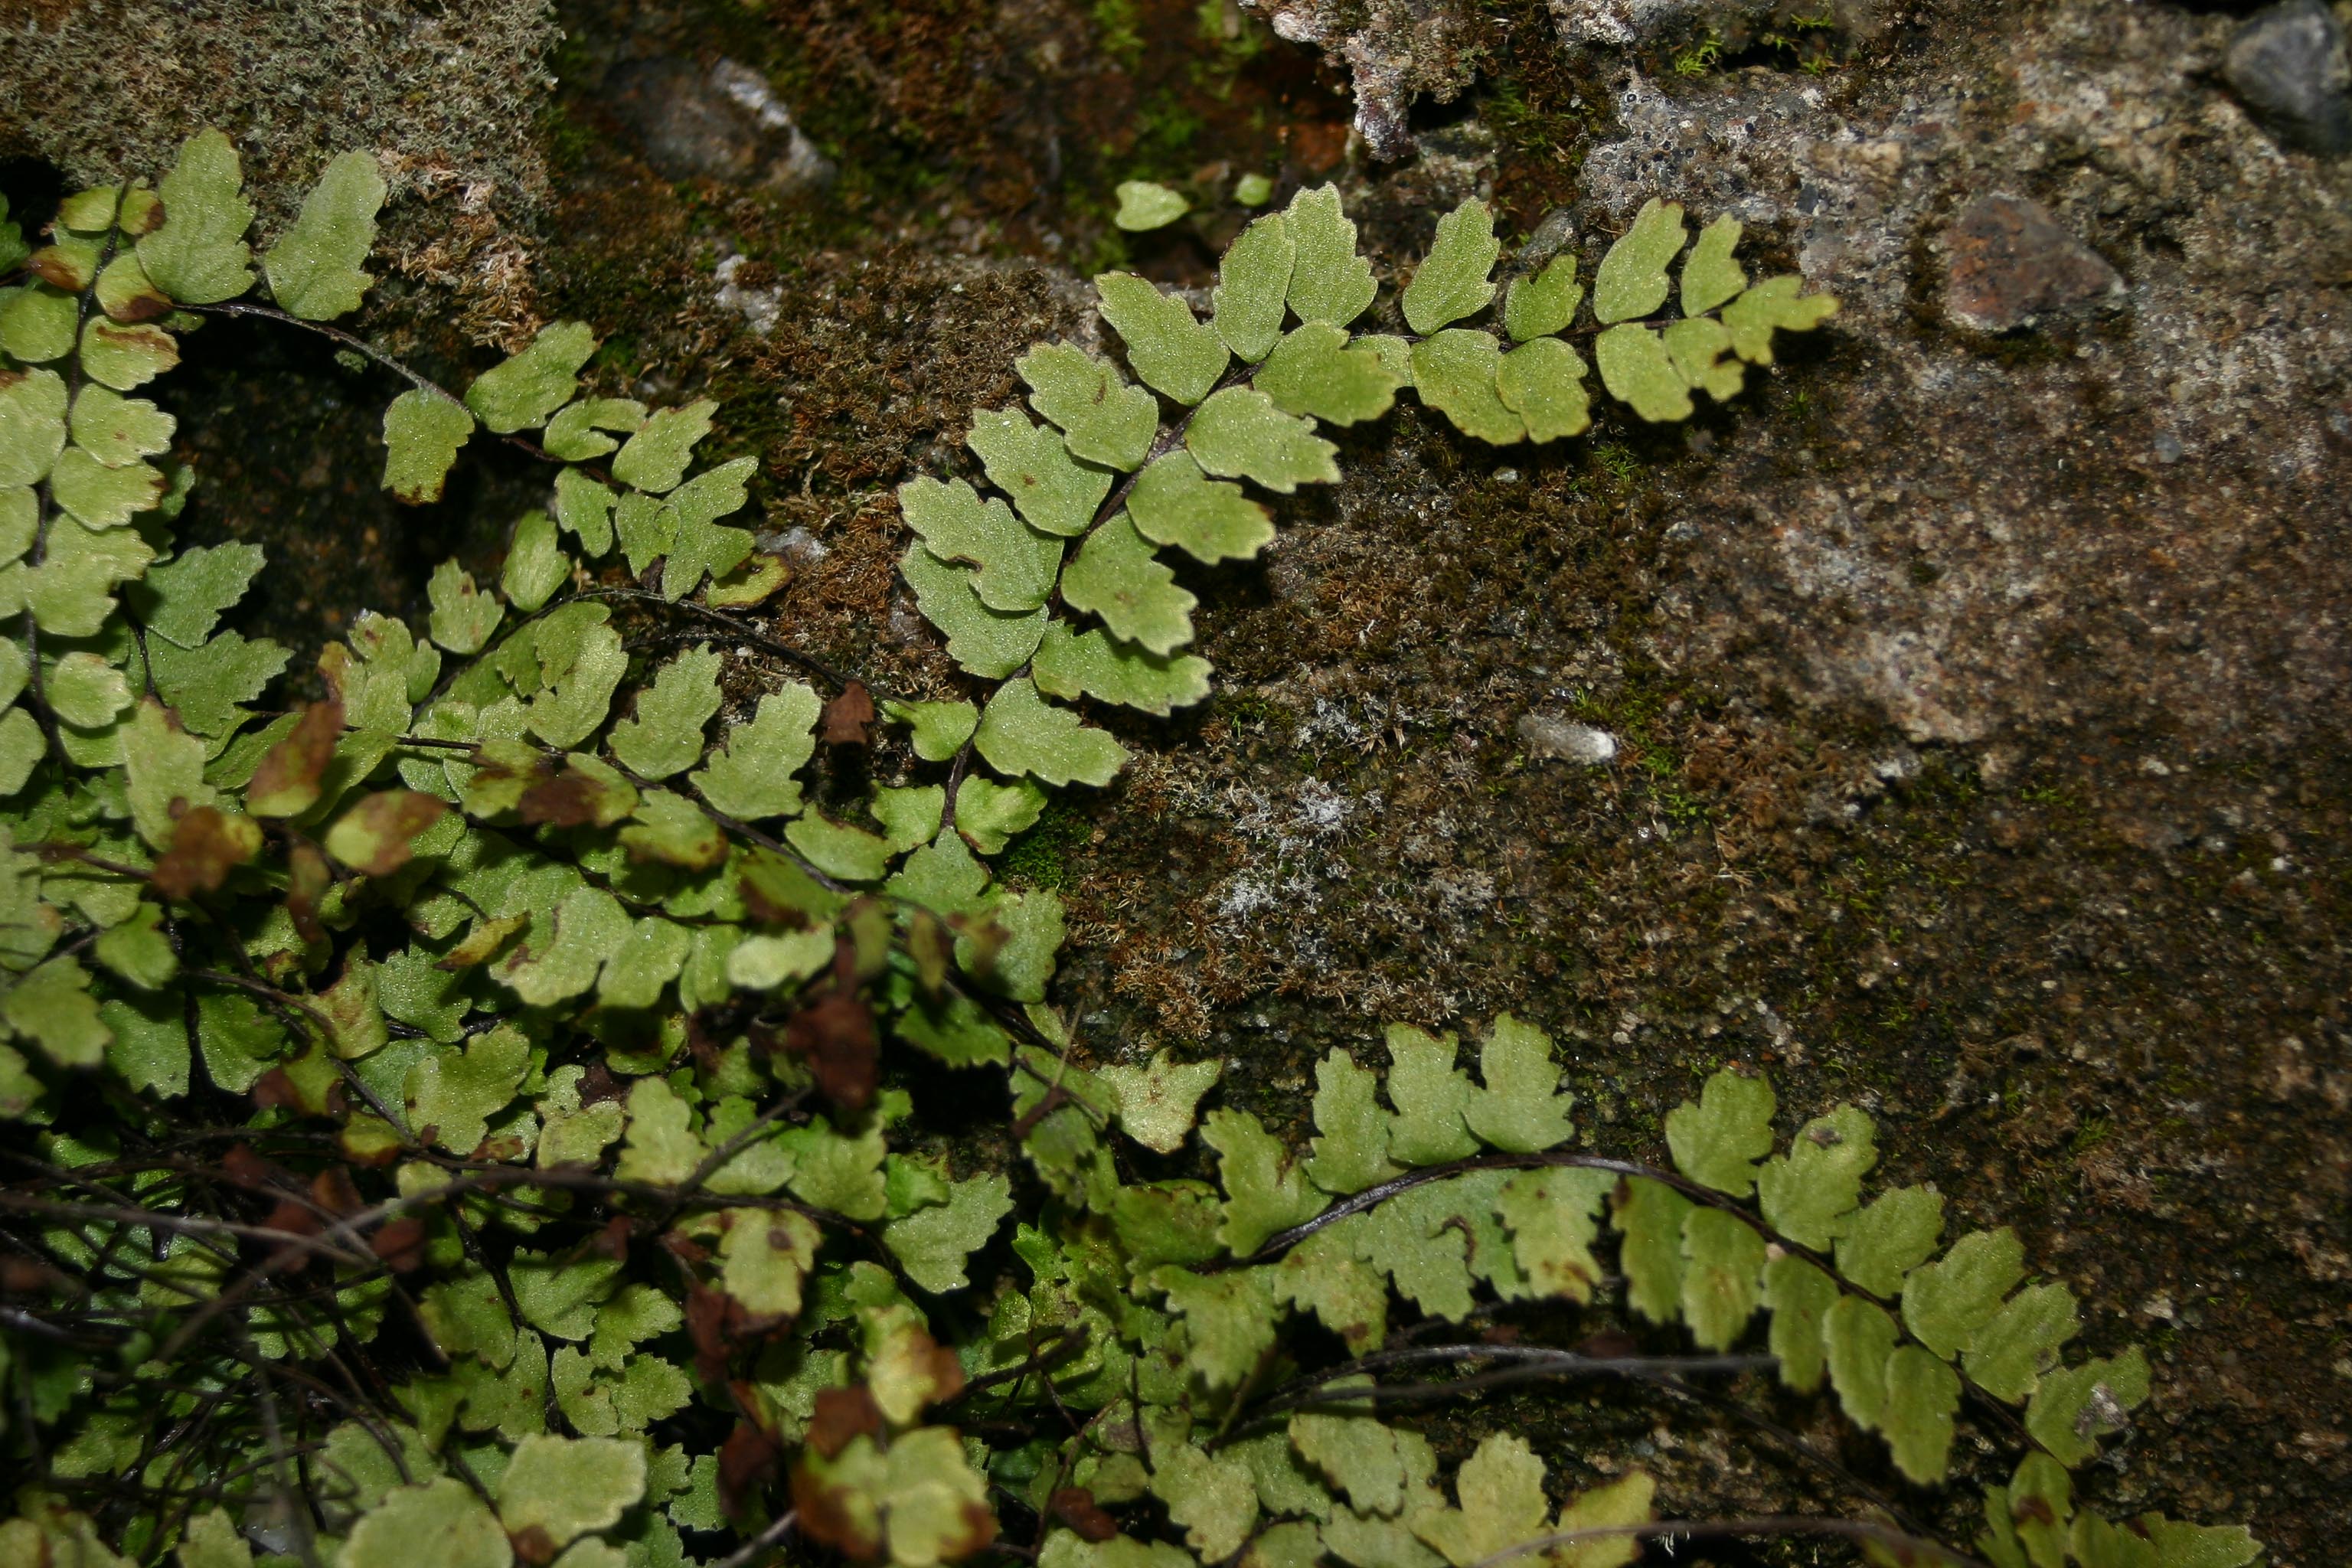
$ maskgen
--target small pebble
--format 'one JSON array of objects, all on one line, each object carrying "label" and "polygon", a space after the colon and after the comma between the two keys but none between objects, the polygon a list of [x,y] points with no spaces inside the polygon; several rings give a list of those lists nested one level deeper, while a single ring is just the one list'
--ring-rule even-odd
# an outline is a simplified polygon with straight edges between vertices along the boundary
[{"label": "small pebble", "polygon": [[635,135],[640,151],[656,171],[673,180],[707,179],[739,184],[761,183],[790,192],[829,184],[836,172],[798,126],[761,74],[725,58],[705,71],[685,58],[664,56],[627,62],[613,71],[604,91],[607,103]]},{"label": "small pebble", "polygon": [[824,559],[830,552],[828,547],[803,526],[796,525],[782,532],[766,531],[759,535],[756,542],[761,551],[799,564],[812,565]]},{"label": "small pebble", "polygon": [[2254,16],[2235,34],[2224,60],[2224,76],[2255,118],[2282,142],[2324,155],[2352,152],[2352,66],[2344,28],[2324,0],[2286,0]]},{"label": "small pebble", "polygon": [[1567,718],[1557,712],[1535,710],[1523,715],[1517,722],[1517,732],[1532,755],[1539,759],[1555,759],[1590,765],[1608,764],[1617,753],[1617,742],[1610,732]]},{"label": "small pebble", "polygon": [[1942,237],[1948,267],[1945,307],[1953,323],[1971,331],[1999,333],[2035,327],[2047,318],[2119,301],[2125,291],[2122,279],[2104,258],[2061,225],[2040,204],[2014,195],[1997,194],[1979,198],[1961,213]]}]

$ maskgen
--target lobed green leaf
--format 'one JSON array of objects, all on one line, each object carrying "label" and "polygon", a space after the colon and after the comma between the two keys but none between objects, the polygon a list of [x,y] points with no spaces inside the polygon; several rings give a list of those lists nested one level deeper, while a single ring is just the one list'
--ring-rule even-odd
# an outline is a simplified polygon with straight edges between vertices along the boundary
[{"label": "lobed green leaf", "polygon": [[1196,320],[1188,305],[1130,273],[1100,274],[1094,280],[1100,298],[1100,312],[1125,341],[1129,362],[1138,377],[1183,406],[1199,403],[1216,384],[1228,362],[1230,353],[1213,327]]},{"label": "lobed green leaf", "polygon": [[1537,338],[1503,355],[1495,369],[1495,391],[1501,403],[1525,424],[1528,438],[1540,443],[1583,433],[1590,426],[1590,398],[1583,383],[1586,366],[1575,351],[1556,338]]},{"label": "lobed green leaf", "polygon": [[1484,309],[1496,294],[1491,274],[1501,247],[1494,233],[1492,212],[1484,202],[1473,197],[1439,220],[1432,249],[1402,294],[1401,306],[1410,330],[1423,337]]},{"label": "lobed green leaf", "polygon": [[1076,782],[1105,786],[1128,759],[1129,752],[1107,733],[1083,726],[1076,714],[1042,700],[1033,681],[1024,679],[1007,680],[993,695],[983,710],[973,739],[976,749],[988,764],[1007,776],[1030,775],[1043,784],[1057,785]]},{"label": "lobed green leaf", "polygon": [[1400,380],[1378,349],[1352,346],[1345,331],[1326,322],[1307,322],[1283,337],[1274,347],[1251,384],[1285,413],[1311,416],[1343,426],[1381,416],[1392,405]]},{"label": "lobed green leaf", "polygon": [[1142,470],[1128,498],[1126,512],[1138,532],[1154,543],[1174,545],[1205,563],[1254,557],[1275,538],[1274,525],[1265,508],[1247,498],[1238,485],[1208,479],[1192,454],[1182,450],[1167,453]]},{"label": "lobed green leaf", "polygon": [[1074,608],[1099,616],[1113,635],[1164,658],[1192,638],[1191,614],[1196,596],[1174,585],[1173,571],[1157,559],[1156,551],[1123,511],[1089,535],[1062,574],[1061,590],[1064,600]]},{"label": "lobed green leaf", "polygon": [[1288,306],[1302,321],[1320,321],[1345,328],[1370,304],[1377,289],[1369,262],[1356,254],[1357,226],[1344,216],[1338,187],[1328,184],[1311,190],[1303,188],[1295,195],[1282,219],[1295,251],[1288,289]]},{"label": "lobed green leaf", "polygon": [[1603,384],[1612,395],[1630,405],[1639,416],[1652,422],[1675,422],[1688,418],[1694,411],[1688,386],[1659,332],[1644,327],[1629,324],[1611,327],[1595,340],[1594,356]]},{"label": "lobed green leaf", "polygon": [[241,165],[236,152],[222,132],[207,129],[184,143],[173,169],[163,178],[158,188],[165,218],[160,226],[136,240],[137,254],[148,276],[173,300],[186,304],[210,304],[234,299],[251,287],[250,249],[244,238],[255,211],[243,198]]},{"label": "lobed green leaf", "polygon": [[[373,153],[352,150],[331,160],[304,201],[296,224],[264,255],[264,267],[272,295],[281,309],[301,320],[321,321],[356,310],[373,279],[362,267],[374,243],[377,216],[387,191]],[[177,206],[167,193],[164,199],[167,223],[177,216]]]},{"label": "lobed green leaf", "polygon": [[1337,483],[1336,446],[1314,434],[1313,423],[1281,412],[1266,394],[1249,387],[1227,387],[1211,395],[1195,413],[1185,435],[1185,446],[1205,473],[1223,478],[1245,478],[1280,493],[1292,493],[1300,483]]},{"label": "lobed green leaf", "polygon": [[1681,205],[1653,197],[1643,206],[1627,232],[1612,246],[1596,272],[1592,299],[1596,320],[1604,326],[1652,314],[1664,303],[1670,292],[1666,268],[1683,247],[1686,236]]},{"label": "lobed green leaf", "polygon": [[982,460],[989,480],[1010,497],[1024,521],[1041,532],[1072,538],[1086,531],[1111,486],[1112,475],[1106,469],[1079,463],[1055,431],[1034,426],[1014,405],[1001,410],[976,410],[966,443]]},{"label": "lobed green leaf", "polygon": [[415,388],[398,396],[386,409],[383,426],[386,455],[382,482],[400,500],[415,505],[440,500],[448,470],[473,429],[473,418],[464,406],[438,394]]},{"label": "lobed green leaf", "polygon": [[[569,403],[577,388],[577,374],[598,347],[593,331],[583,322],[556,322],[542,327],[524,349],[476,378],[464,394],[466,404],[489,431],[503,435],[541,426]],[[603,409],[589,404],[562,432],[550,431],[550,454],[572,460],[599,456],[614,447],[611,439],[594,435],[593,427],[600,419],[615,421],[606,427],[642,428],[643,408],[634,404],[606,405]]]},{"label": "lobed green leaf", "polygon": [[1269,215],[1253,221],[1227,249],[1220,263],[1220,280],[1213,293],[1213,327],[1234,355],[1248,364],[1264,359],[1281,333],[1297,249],[1286,220],[1280,215]]},{"label": "lobed green leaf", "polygon": [[1411,345],[1412,380],[1423,402],[1444,414],[1464,434],[1490,444],[1506,445],[1526,437],[1526,422],[1502,397],[1498,384],[1503,360],[1498,342],[1489,332],[1450,327]]},{"label": "lobed green leaf", "polygon": [[982,498],[962,479],[944,483],[920,476],[899,488],[898,496],[904,519],[931,553],[943,561],[965,563],[973,566],[972,587],[983,605],[995,611],[1023,614],[1043,605],[1053,590],[1063,560],[1060,539],[1025,525],[1002,500]]},{"label": "lobed green leaf", "polygon": [[1113,218],[1115,226],[1128,232],[1147,232],[1173,223],[1189,210],[1189,205],[1181,195],[1159,183],[1139,180],[1119,182],[1115,192],[1119,203]]},{"label": "lobed green leaf", "polygon": [[1040,691],[1069,700],[1085,695],[1165,717],[1177,708],[1195,704],[1209,695],[1211,667],[1207,660],[1192,655],[1162,655],[1094,629],[1077,633],[1065,620],[1051,620],[1033,660],[1032,675]]},{"label": "lobed green leaf", "polygon": [[1114,366],[1067,343],[1036,344],[1015,363],[1016,371],[1032,390],[1030,403],[1036,412],[1062,430],[1072,456],[1124,472],[1141,466],[1150,452],[1159,426],[1159,407],[1149,391],[1127,384]]},{"label": "lobed green leaf", "polygon": [[1504,313],[1505,330],[1516,343],[1564,332],[1571,323],[1585,291],[1578,278],[1576,258],[1564,252],[1552,258],[1538,274],[1515,279],[1506,296]]},{"label": "lobed green leaf", "polygon": [[1755,284],[1724,308],[1721,320],[1731,334],[1733,347],[1741,358],[1754,364],[1772,364],[1771,334],[1776,330],[1801,331],[1811,330],[1836,314],[1839,302],[1827,294],[1800,296],[1803,279],[1791,274],[1768,279]]},{"label": "lobed green leaf", "polygon": [[1701,231],[1682,268],[1680,288],[1680,306],[1685,318],[1696,318],[1733,300],[1748,287],[1746,276],[1733,257],[1743,232],[1743,225],[1727,215],[1717,218]]}]

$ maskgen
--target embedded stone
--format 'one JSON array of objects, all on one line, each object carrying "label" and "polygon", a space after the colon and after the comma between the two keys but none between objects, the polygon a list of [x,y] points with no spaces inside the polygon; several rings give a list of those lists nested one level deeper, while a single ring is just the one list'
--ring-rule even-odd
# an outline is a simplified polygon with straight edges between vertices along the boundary
[{"label": "embedded stone", "polygon": [[2120,300],[2125,290],[2122,278],[2102,256],[2060,225],[2041,205],[2014,195],[1997,194],[1977,199],[1947,229],[1942,239],[1948,265],[1945,312],[1954,324],[1972,331],[1999,333],[2032,328],[2052,317],[2077,313]]},{"label": "embedded stone", "polygon": [[1618,742],[1609,731],[1571,720],[1563,713],[1547,710],[1533,710],[1522,715],[1516,724],[1517,734],[1535,758],[1566,761],[1591,766],[1605,764],[1614,760]]},{"label": "embedded stone", "polygon": [[2348,58],[2346,30],[2324,0],[2285,0],[2254,16],[2234,36],[2224,60],[2224,78],[2257,120],[2281,142],[2324,155],[2352,152],[2352,58]]},{"label": "embedded stone", "polygon": [[793,193],[829,184],[836,171],[813,144],[762,75],[724,58],[705,73],[679,58],[658,57],[624,64],[612,77],[607,89],[614,107],[633,129],[646,162],[667,179],[709,179],[737,184],[765,184]]}]

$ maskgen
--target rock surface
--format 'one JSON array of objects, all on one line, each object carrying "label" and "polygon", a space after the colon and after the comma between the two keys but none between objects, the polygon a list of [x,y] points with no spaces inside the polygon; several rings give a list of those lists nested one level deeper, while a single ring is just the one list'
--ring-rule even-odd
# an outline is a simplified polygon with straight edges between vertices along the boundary
[{"label": "rock surface", "polygon": [[2231,41],[2223,66],[2228,81],[2252,110],[2288,143],[2310,152],[2332,155],[2352,153],[2352,69],[2344,26],[2323,0],[2284,0],[2252,18]]},{"label": "rock surface", "polygon": [[337,0],[250,8],[158,0],[109,0],[109,4],[19,4],[0,10],[0,155],[49,159],[71,179],[89,183],[167,170],[184,138],[212,125],[237,138],[264,214],[290,217],[302,180],[336,152],[363,144],[391,154],[394,192],[490,184],[500,203],[525,211],[546,196],[544,152],[530,131],[552,85],[544,62],[557,35],[547,7],[523,0],[506,0],[411,13]]},{"label": "rock surface", "polygon": [[[1589,153],[1582,176],[1592,219],[1620,227],[1654,190],[1674,189],[1700,212],[1727,210],[1781,239],[1799,271],[1843,298],[1833,405],[1757,442],[1744,430],[1670,525],[1700,548],[1677,611],[1693,653],[1746,649],[1772,685],[1811,702],[1873,706],[1916,741],[1984,742],[2020,726],[2157,722],[2216,746],[2228,737],[2301,735],[2332,699],[2336,598],[2351,591],[2323,548],[2352,437],[2346,405],[2352,329],[2340,302],[2352,232],[2352,179],[2340,165],[2288,160],[2209,79],[2232,31],[2227,18],[2076,2],[2036,6],[2028,20],[1943,38],[1876,71],[1822,82],[1750,71],[1693,89],[1632,76],[1618,89],[1619,132]],[[2128,305],[2108,323],[2014,354],[1966,343],[1943,330],[1938,240],[1982,200],[2006,194],[2030,197],[2050,224],[2002,223],[2043,234],[2035,267],[1981,273],[1994,292],[1959,292],[1990,326],[2035,316],[2052,289]],[[2053,678],[2088,660],[2113,679]]]},{"label": "rock surface", "polygon": [[1563,40],[1574,44],[1623,47],[1639,43],[1661,26],[1684,21],[1712,9],[1725,9],[1718,0],[1549,0],[1549,8]]},{"label": "rock surface", "polygon": [[1478,33],[1475,17],[1463,0],[1244,0],[1268,18],[1276,33],[1288,41],[1321,46],[1328,58],[1349,73],[1356,100],[1354,125],[1375,159],[1394,162],[1413,150],[1407,113],[1417,98],[1426,95],[1441,104],[1454,101],[1475,76],[1476,57],[1471,47]]}]

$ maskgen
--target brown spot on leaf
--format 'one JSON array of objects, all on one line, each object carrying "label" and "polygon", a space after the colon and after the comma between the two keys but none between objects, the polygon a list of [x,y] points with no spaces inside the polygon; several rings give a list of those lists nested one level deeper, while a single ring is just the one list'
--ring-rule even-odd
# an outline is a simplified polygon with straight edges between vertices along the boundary
[{"label": "brown spot on leaf", "polygon": [[1083,1540],[1091,1543],[1108,1542],[1118,1533],[1118,1524],[1095,1500],[1091,1493],[1083,1488],[1066,1487],[1055,1489],[1048,1503],[1051,1512]]},{"label": "brown spot on leaf", "polygon": [[[707,1073],[719,1072],[725,1053],[732,1040],[734,1030],[718,1034],[706,1020],[706,1010],[698,1010],[686,1016],[687,1045],[697,1064]],[[769,1032],[754,1022],[744,1028],[756,1046],[772,1050],[777,1048],[777,1043]]]},{"label": "brown spot on leaf", "polygon": [[234,1184],[249,1191],[261,1191],[273,1184],[272,1179],[277,1168],[254,1152],[248,1145],[241,1142],[232,1145],[222,1157],[220,1166],[223,1174]]},{"label": "brown spot on leaf", "polygon": [[323,856],[308,841],[297,841],[288,853],[289,880],[285,902],[289,916],[305,944],[322,942],[326,933],[317,912],[331,885],[331,872]]},{"label": "brown spot on leaf", "polygon": [[413,1272],[425,1262],[426,1226],[422,1219],[413,1216],[403,1216],[387,1222],[377,1230],[370,1239],[371,1250],[395,1273]]},{"label": "brown spot on leaf", "polygon": [[997,1522],[992,1513],[982,1505],[967,1501],[960,1509],[961,1527],[959,1532],[947,1538],[940,1545],[941,1561],[953,1562],[978,1552],[991,1544],[996,1537]]},{"label": "brown spot on leaf", "polygon": [[356,1127],[348,1124],[337,1138],[341,1153],[354,1165],[364,1168],[382,1168],[395,1163],[401,1156],[401,1145],[388,1140],[378,1141],[368,1134],[368,1125],[383,1126],[375,1118],[369,1117]]},{"label": "brown spot on leaf", "polygon": [[634,1231],[633,1222],[626,1215],[614,1215],[590,1243],[592,1250],[607,1258],[617,1260],[625,1258]]},{"label": "brown spot on leaf", "polygon": [[444,801],[420,792],[404,789],[377,792],[363,798],[338,824],[338,827],[353,823],[368,837],[369,847],[363,858],[350,860],[352,868],[373,877],[386,877],[408,863],[414,853],[413,840],[433,826],[449,808]]},{"label": "brown spot on leaf", "polygon": [[[689,1286],[685,1309],[686,1326],[695,1349],[697,1370],[707,1383],[722,1381],[730,1353],[727,1328],[730,1298],[698,1284]],[[665,1237],[665,1245],[682,1258],[687,1256],[678,1244],[684,1237]],[[708,1251],[698,1247],[694,1248],[707,1258]]]},{"label": "brown spot on leaf", "polygon": [[594,1104],[625,1098],[626,1091],[614,1076],[605,1063],[596,1060],[591,1063],[583,1076],[578,1086],[579,1101],[583,1108]]},{"label": "brown spot on leaf", "polygon": [[0,1300],[17,1300],[31,1297],[46,1297],[57,1294],[71,1285],[67,1276],[40,1260],[18,1256],[0,1257]]},{"label": "brown spot on leaf", "polygon": [[518,817],[527,826],[578,826],[596,820],[596,793],[587,780],[568,771],[563,773],[541,780],[525,790],[517,805]]},{"label": "brown spot on leaf", "polygon": [[919,1361],[931,1389],[927,1402],[937,1405],[952,1400],[963,1391],[967,1382],[961,1362],[954,1353],[920,1329],[911,1330],[912,1359]]},{"label": "brown spot on leaf", "polygon": [[251,859],[259,847],[259,832],[248,818],[232,817],[211,806],[195,806],[182,812],[175,825],[172,847],[158,860],[149,878],[157,893],[168,900],[186,901],[198,893],[216,892],[231,870]]},{"label": "brown spot on leaf", "polygon": [[299,1089],[283,1068],[273,1068],[261,1075],[254,1083],[249,1092],[257,1106],[263,1109],[299,1109],[303,1100]]},{"label": "brown spot on leaf", "polygon": [[310,1189],[314,1202],[323,1210],[338,1218],[352,1215],[365,1205],[347,1169],[341,1166],[330,1166],[321,1170],[311,1181]]},{"label": "brown spot on leaf", "polygon": [[784,1047],[803,1059],[810,1068],[820,1092],[840,1108],[853,1111],[864,1109],[871,1101],[878,1080],[878,1044],[870,1008],[854,994],[833,990],[790,1019],[784,1033]]},{"label": "brown spot on leaf", "polygon": [[912,911],[907,940],[907,950],[915,965],[917,982],[927,1000],[937,1001],[941,994],[951,963],[953,937],[942,922],[929,910],[917,906]]},{"label": "brown spot on leaf", "polygon": [[[467,934],[435,967],[451,973],[485,963],[495,956],[509,939],[529,925],[529,916],[512,915],[497,919],[478,918]],[[617,1089],[606,1098],[617,1098]]]},{"label": "brown spot on leaf", "polygon": [[869,1517],[851,1506],[844,1490],[831,1486],[804,1462],[793,1471],[792,1491],[802,1531],[811,1539],[831,1546],[854,1558],[870,1561],[879,1556],[882,1542],[869,1527]]},{"label": "brown spot on leaf", "polygon": [[951,916],[950,922],[971,945],[969,966],[972,973],[982,975],[992,973],[997,957],[1010,938],[1010,932],[991,916],[976,919],[962,915]]},{"label": "brown spot on leaf", "polygon": [[740,1421],[719,1449],[718,1497],[723,1510],[730,1515],[741,1515],[744,1504],[776,1479],[781,1469],[782,1453],[774,1438],[749,1421]]},{"label": "brown spot on leaf", "polygon": [[322,1227],[320,1220],[310,1208],[289,1197],[278,1201],[263,1222],[266,1228],[293,1235],[308,1237],[317,1235]]},{"label": "brown spot on leaf", "polygon": [[752,879],[746,878],[739,889],[748,920],[756,926],[791,930],[805,929],[811,922],[805,912],[771,899]]},{"label": "brown spot on leaf", "polygon": [[320,782],[332,757],[343,729],[344,710],[340,699],[305,705],[295,726],[267,752],[249,781],[247,793],[248,809],[260,816],[293,816],[317,802]]},{"label": "brown spot on leaf", "polygon": [[40,279],[65,292],[78,292],[88,281],[71,259],[55,247],[45,247],[34,253],[26,264],[26,270]]},{"label": "brown spot on leaf", "polygon": [[115,321],[128,324],[136,324],[163,317],[176,308],[174,302],[165,296],[147,288],[109,300],[107,314]]},{"label": "brown spot on leaf", "polygon": [[168,332],[149,326],[124,326],[103,321],[92,322],[88,331],[94,344],[120,353],[138,355],[154,364],[160,373],[175,367],[179,359],[176,342]]},{"label": "brown spot on leaf", "polygon": [[859,1435],[878,1436],[884,1428],[884,1415],[868,1388],[862,1384],[846,1388],[830,1388],[818,1391],[806,1441],[816,1453],[828,1459],[835,1457]]},{"label": "brown spot on leaf", "polygon": [[[307,1238],[320,1234],[324,1224],[310,1207],[289,1196],[279,1200],[262,1222],[267,1228]],[[296,1271],[307,1266],[317,1255],[309,1247],[294,1242],[276,1247],[263,1262],[264,1272],[275,1273]]]},{"label": "brown spot on leaf", "polygon": [[552,1562],[558,1549],[555,1540],[542,1524],[531,1524],[520,1531],[510,1532],[509,1538],[516,1558],[534,1567]]}]

